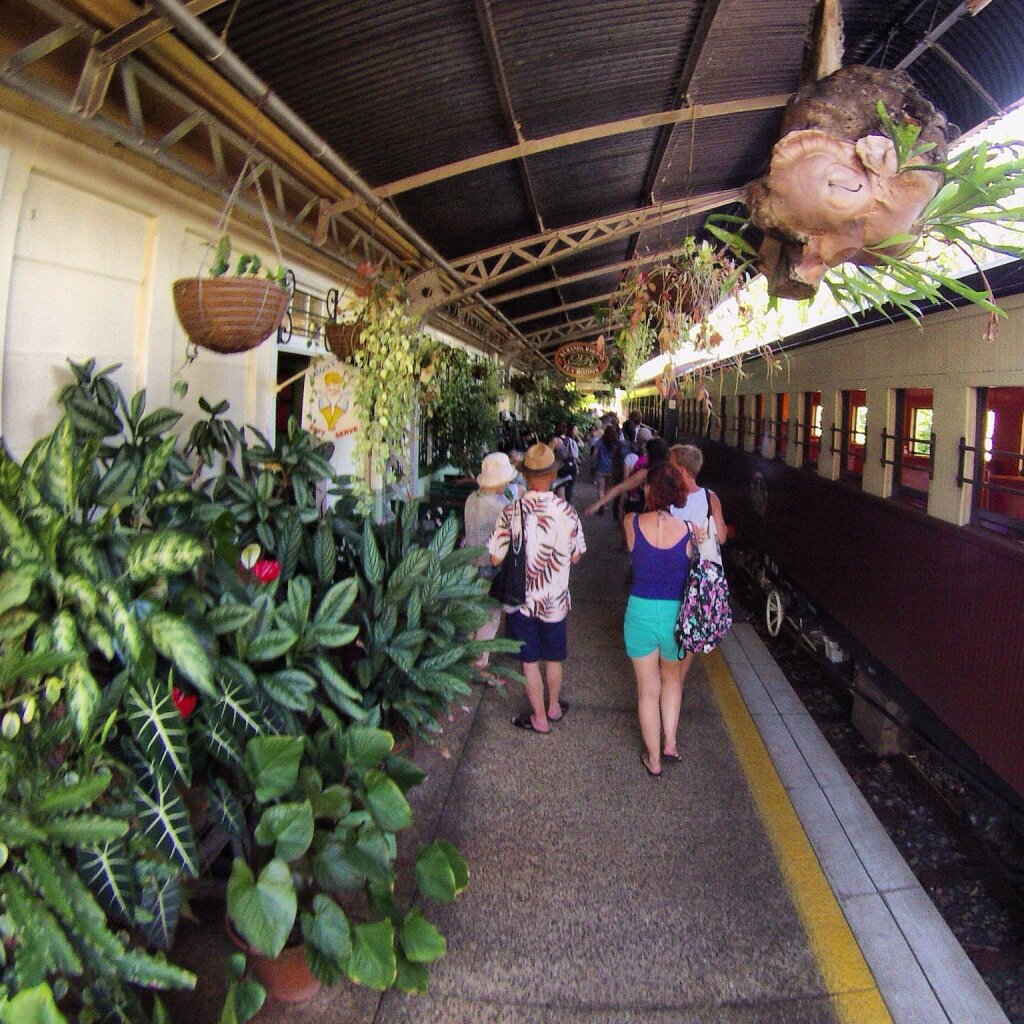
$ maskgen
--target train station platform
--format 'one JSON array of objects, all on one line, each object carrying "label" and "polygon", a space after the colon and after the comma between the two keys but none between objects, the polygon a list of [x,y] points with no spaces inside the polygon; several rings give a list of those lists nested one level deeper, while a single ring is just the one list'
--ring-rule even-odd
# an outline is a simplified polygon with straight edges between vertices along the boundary
[{"label": "train station platform", "polygon": [[427,911],[448,939],[448,954],[432,967],[429,993],[415,997],[336,986],[299,1009],[267,1005],[257,1019],[330,1024],[993,1024],[1007,1019],[749,624],[738,623],[719,651],[696,662],[687,684],[679,735],[680,763],[665,763],[661,778],[650,778],[641,764],[634,677],[621,640],[628,562],[611,515],[585,520],[588,553],[574,570],[569,656],[563,693],[571,708],[548,736],[513,729],[509,721],[526,703],[520,689],[478,689],[448,729],[448,758],[435,748],[416,755],[430,777],[412,796],[417,819],[408,848],[441,834],[456,844],[470,865],[470,885],[453,905]]}]

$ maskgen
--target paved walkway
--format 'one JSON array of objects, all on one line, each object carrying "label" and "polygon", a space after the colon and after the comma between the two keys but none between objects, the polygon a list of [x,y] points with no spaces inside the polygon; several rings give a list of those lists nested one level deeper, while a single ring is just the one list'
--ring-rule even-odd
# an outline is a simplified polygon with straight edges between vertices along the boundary
[{"label": "paved walkway", "polygon": [[[679,734],[682,763],[665,763],[661,779],[650,779],[641,765],[634,681],[621,636],[628,562],[610,515],[584,521],[589,551],[573,574],[570,643],[563,694],[571,709],[548,737],[517,730],[509,722],[527,704],[521,690],[477,689],[447,730],[447,751],[428,749],[415,755],[430,775],[411,795],[416,815],[413,835],[403,838],[403,857],[437,834],[454,841],[470,865],[471,883],[453,906],[424,908],[448,938],[448,954],[432,968],[429,993],[418,998],[339,985],[299,1009],[267,1005],[257,1020],[320,1024],[889,1024],[994,1024],[1005,1018],[749,626],[738,624],[720,652],[695,663],[687,685]],[[201,929],[179,942],[198,963],[208,963],[223,941],[219,929]],[[216,1005],[216,986],[207,981],[206,1005]],[[577,506],[589,499],[584,485]]]}]

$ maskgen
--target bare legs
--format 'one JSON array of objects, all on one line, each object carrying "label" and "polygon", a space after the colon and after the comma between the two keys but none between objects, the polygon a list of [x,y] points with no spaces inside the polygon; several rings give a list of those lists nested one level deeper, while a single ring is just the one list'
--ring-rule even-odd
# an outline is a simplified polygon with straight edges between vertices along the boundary
[{"label": "bare legs", "polygon": [[656,650],[645,656],[632,659],[638,687],[638,717],[645,749],[644,762],[650,772],[660,773],[662,752],[669,757],[677,756],[676,737],[682,700],[683,684],[693,657],[689,652],[682,661],[666,660]]},{"label": "bare legs", "polygon": [[549,702],[545,706],[544,695],[544,680],[541,674],[540,662],[527,663],[523,662],[521,667],[526,681],[526,691],[531,707],[531,723],[537,732],[546,732],[550,730],[549,717],[556,719],[561,715],[559,698],[562,681],[562,662],[545,662],[545,674],[548,688]]}]

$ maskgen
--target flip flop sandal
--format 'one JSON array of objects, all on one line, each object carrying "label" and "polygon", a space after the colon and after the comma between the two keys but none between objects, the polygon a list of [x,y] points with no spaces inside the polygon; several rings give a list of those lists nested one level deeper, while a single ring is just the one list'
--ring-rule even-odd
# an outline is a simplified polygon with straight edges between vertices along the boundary
[{"label": "flip flop sandal", "polygon": [[683,759],[681,755],[677,754],[671,754],[662,752],[662,760],[668,759],[667,760],[675,762],[681,762]]},{"label": "flip flop sandal", "polygon": [[549,722],[558,722],[562,720],[570,708],[570,704],[567,702],[559,700],[559,706],[562,713],[556,718],[552,718],[549,714],[548,717]]},{"label": "flip flop sandal", "polygon": [[511,720],[514,727],[541,735],[549,735],[551,729],[544,731],[536,729],[533,724],[529,713],[523,712]]},{"label": "flip flop sandal", "polygon": [[640,761],[648,775],[654,778],[660,778],[662,773],[661,771],[655,772],[650,769],[645,759],[643,753],[640,756]]}]

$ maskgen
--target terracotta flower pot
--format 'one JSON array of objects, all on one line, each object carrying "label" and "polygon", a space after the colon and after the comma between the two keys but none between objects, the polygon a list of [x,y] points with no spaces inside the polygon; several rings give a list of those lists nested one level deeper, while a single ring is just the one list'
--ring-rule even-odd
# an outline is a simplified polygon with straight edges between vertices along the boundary
[{"label": "terracotta flower pot", "polygon": [[309,967],[304,944],[285,948],[277,958],[268,958],[252,950],[233,928],[230,919],[226,915],[225,926],[229,937],[234,944],[245,953],[254,973],[269,995],[281,1002],[289,1004],[299,1004],[312,999],[320,990],[321,984]]}]

